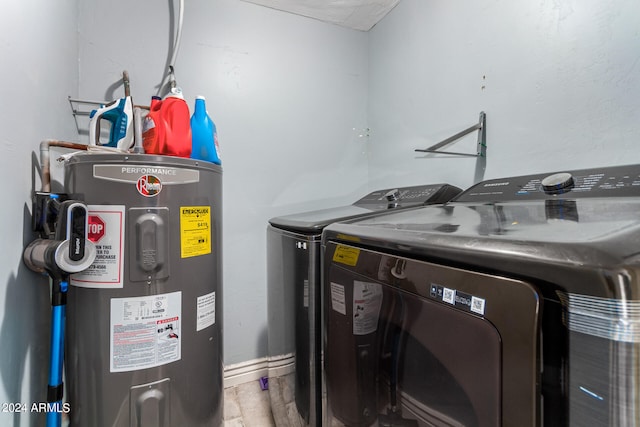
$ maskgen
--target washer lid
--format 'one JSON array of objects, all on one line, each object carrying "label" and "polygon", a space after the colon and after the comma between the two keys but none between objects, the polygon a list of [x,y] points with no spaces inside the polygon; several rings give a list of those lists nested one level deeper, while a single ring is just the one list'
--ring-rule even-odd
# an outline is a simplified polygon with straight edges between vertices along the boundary
[{"label": "washer lid", "polygon": [[328,225],[334,222],[372,214],[377,210],[351,205],[320,210],[300,213],[270,219],[269,222],[272,226],[286,230],[308,232],[320,232]]}]

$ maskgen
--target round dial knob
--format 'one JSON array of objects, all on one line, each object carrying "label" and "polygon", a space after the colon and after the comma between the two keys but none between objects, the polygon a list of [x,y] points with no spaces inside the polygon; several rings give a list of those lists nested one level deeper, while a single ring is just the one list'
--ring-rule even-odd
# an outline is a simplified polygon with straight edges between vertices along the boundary
[{"label": "round dial knob", "polygon": [[397,201],[400,197],[400,191],[397,189],[393,189],[386,193],[385,196],[388,201]]},{"label": "round dial knob", "polygon": [[574,180],[571,174],[562,172],[545,177],[542,181],[542,187],[545,192],[549,194],[559,193],[569,189],[574,186]]}]

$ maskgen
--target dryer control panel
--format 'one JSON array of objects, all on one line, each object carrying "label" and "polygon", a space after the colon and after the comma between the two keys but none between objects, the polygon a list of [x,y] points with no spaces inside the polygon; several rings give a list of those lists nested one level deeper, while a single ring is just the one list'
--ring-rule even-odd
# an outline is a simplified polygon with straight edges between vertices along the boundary
[{"label": "dryer control panel", "polygon": [[401,187],[379,190],[372,192],[358,200],[352,205],[369,208],[381,205],[390,205],[390,207],[420,205],[431,203],[443,203],[448,201],[463,190],[447,184],[435,184],[433,185],[423,185],[407,187]]},{"label": "dryer control panel", "polygon": [[483,181],[470,188],[457,197],[454,201],[459,202],[531,200],[562,199],[572,199],[590,197],[640,197],[640,165],[629,165],[627,166],[612,167],[597,169],[590,169],[553,173],[531,175]]}]

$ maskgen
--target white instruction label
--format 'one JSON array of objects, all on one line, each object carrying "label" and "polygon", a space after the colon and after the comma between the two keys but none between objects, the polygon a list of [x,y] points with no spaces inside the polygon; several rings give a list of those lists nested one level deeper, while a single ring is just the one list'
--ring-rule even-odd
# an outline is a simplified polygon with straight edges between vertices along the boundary
[{"label": "white instruction label", "polygon": [[364,335],[372,333],[377,330],[378,321],[382,303],[383,294],[381,285],[376,283],[370,283],[366,282],[354,281],[353,306],[353,335]]},{"label": "white instruction label", "polygon": [[337,312],[342,313],[340,314],[346,315],[345,290],[343,285],[331,282],[331,295],[332,309]]},{"label": "white instruction label", "polygon": [[125,218],[125,205],[88,205],[88,239],[94,243],[96,248],[96,257],[94,262],[84,271],[70,276],[70,284],[74,286],[92,288],[123,288],[124,262]]},{"label": "white instruction label", "polygon": [[197,320],[196,331],[202,330],[214,324],[215,324],[215,306],[216,296],[215,291],[208,294],[206,294],[197,298]]},{"label": "white instruction label", "polygon": [[125,372],[155,367],[170,363],[181,359],[181,334],[180,330],[182,293],[178,292],[141,297],[127,298],[111,298],[110,335],[110,372]]}]

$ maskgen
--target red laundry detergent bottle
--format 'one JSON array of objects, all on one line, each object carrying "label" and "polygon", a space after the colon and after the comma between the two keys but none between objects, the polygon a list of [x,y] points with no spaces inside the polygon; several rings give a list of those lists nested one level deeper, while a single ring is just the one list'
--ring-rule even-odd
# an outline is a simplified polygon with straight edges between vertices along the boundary
[{"label": "red laundry detergent bottle", "polygon": [[146,117],[143,124],[143,147],[146,154],[157,154],[189,158],[191,154],[191,140],[190,117],[187,103],[181,95],[171,94],[163,100],[158,97],[152,97],[149,114]]}]

